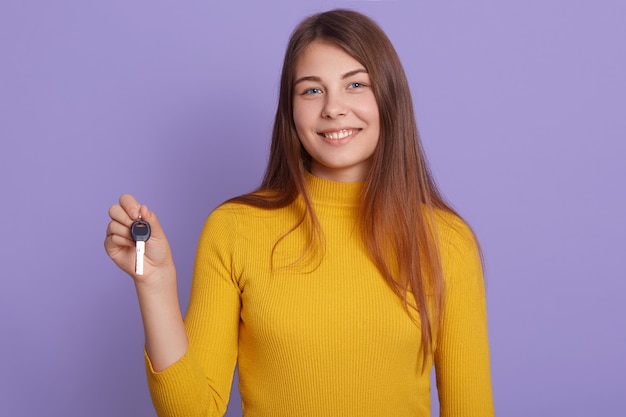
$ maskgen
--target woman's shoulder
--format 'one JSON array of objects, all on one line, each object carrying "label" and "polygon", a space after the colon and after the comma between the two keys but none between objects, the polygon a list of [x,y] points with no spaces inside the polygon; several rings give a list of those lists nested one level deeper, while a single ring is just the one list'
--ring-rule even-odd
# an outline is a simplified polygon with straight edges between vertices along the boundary
[{"label": "woman's shoulder", "polygon": [[277,220],[289,220],[292,218],[297,219],[296,213],[297,211],[293,206],[293,204],[282,207],[275,208],[262,206],[238,197],[225,201],[219,205],[209,214],[207,222],[214,223],[225,224],[243,229],[262,226]]},{"label": "woman's shoulder", "polygon": [[213,245],[220,245],[231,248],[233,250],[237,243],[243,240],[247,240],[250,235],[258,235],[260,229],[265,222],[259,220],[265,213],[262,209],[237,202],[230,201],[226,201],[213,209],[208,215],[205,220],[200,237],[201,241],[211,241]]},{"label": "woman's shoulder", "polygon": [[228,200],[220,204],[210,212],[207,219],[207,223],[214,224],[222,224],[230,226],[228,227],[233,227],[238,223],[250,218],[259,216],[263,214],[264,210],[250,205],[235,201]]},{"label": "woman's shoulder", "polygon": [[434,209],[434,217],[437,235],[438,235],[440,247],[443,252],[456,251],[466,252],[467,250],[475,251],[478,246],[477,240],[474,232],[467,222],[456,213],[448,210]]}]

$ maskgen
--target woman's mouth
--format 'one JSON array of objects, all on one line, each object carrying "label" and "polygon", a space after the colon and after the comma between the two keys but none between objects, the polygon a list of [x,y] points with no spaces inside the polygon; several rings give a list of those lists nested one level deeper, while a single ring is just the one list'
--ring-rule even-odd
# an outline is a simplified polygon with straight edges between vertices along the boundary
[{"label": "woman's mouth", "polygon": [[340,130],[328,132],[324,132],[320,133],[324,138],[332,140],[339,140],[344,139],[358,132],[360,130],[358,129],[342,129]]}]

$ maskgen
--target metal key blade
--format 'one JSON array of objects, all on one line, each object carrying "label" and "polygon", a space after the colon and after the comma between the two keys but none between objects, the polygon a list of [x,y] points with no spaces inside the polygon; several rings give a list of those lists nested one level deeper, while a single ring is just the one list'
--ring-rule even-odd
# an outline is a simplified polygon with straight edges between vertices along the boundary
[{"label": "metal key blade", "polygon": [[143,275],[144,263],[145,245],[145,241],[137,241],[136,244],[136,254],[135,273],[138,275]]}]

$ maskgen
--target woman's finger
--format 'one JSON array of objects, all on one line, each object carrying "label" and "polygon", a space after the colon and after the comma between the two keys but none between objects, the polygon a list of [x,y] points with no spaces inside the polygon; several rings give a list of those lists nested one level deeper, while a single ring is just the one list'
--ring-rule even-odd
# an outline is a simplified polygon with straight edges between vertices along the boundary
[{"label": "woman's finger", "polygon": [[139,218],[141,206],[133,196],[129,194],[123,194],[119,200],[120,205],[124,210],[132,221],[136,220]]},{"label": "woman's finger", "polygon": [[127,240],[132,241],[129,227],[113,219],[107,226],[106,234],[107,236],[112,235],[116,235],[121,237]]}]

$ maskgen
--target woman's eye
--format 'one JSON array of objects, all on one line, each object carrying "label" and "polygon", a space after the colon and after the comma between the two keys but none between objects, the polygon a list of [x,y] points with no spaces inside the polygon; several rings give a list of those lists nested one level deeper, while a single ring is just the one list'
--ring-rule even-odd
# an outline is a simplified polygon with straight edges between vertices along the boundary
[{"label": "woman's eye", "polygon": [[365,84],[360,82],[354,82],[349,84],[349,88],[360,88],[365,86]]},{"label": "woman's eye", "polygon": [[321,93],[321,89],[319,88],[308,88],[310,89],[306,89],[303,94],[306,95],[318,94]]}]

